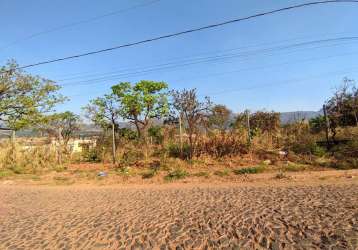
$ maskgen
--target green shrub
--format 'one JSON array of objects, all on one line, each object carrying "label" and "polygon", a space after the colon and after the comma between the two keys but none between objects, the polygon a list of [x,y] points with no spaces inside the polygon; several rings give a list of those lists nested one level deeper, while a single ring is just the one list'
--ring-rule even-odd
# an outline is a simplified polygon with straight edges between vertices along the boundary
[{"label": "green shrub", "polygon": [[189,160],[190,158],[191,152],[191,148],[189,144],[185,144],[184,143],[182,152],[181,154],[180,145],[178,144],[169,144],[167,149],[168,151],[169,156],[175,158],[180,158],[185,160]]},{"label": "green shrub", "polygon": [[119,136],[125,139],[130,140],[134,140],[138,138],[137,133],[138,132],[131,130],[133,129],[125,128],[120,128],[118,131]]},{"label": "green shrub", "polygon": [[165,176],[165,180],[170,181],[175,180],[182,179],[188,176],[188,172],[182,169],[176,169],[172,171],[171,171]]},{"label": "green shrub", "polygon": [[148,129],[148,134],[151,139],[152,137],[152,142],[156,144],[161,144],[163,142],[164,138],[162,128],[159,126],[153,126]]},{"label": "green shrub", "polygon": [[312,154],[321,157],[325,155],[326,154],[326,150],[318,145],[313,141],[310,141],[306,142],[295,142],[291,147],[291,151],[295,153],[296,154],[307,155]]},{"label": "green shrub", "polygon": [[145,179],[153,178],[158,172],[156,169],[151,169],[147,171],[142,174],[142,178]]},{"label": "green shrub", "polygon": [[131,175],[131,171],[130,171],[131,169],[127,166],[122,167],[116,168],[116,174],[124,176],[128,176],[127,177]]},{"label": "green shrub", "polygon": [[100,153],[96,148],[92,148],[88,150],[85,150],[83,153],[83,159],[87,162],[100,162],[101,160]]},{"label": "green shrub", "polygon": [[327,153],[325,148],[321,147],[316,144],[314,144],[311,149],[313,155],[320,157],[323,157]]},{"label": "green shrub", "polygon": [[234,173],[238,175],[247,174],[253,174],[260,173],[264,172],[265,168],[264,166],[257,166],[253,167],[250,167],[238,169],[233,170]]},{"label": "green shrub", "polygon": [[3,178],[9,177],[9,176],[13,175],[13,172],[7,169],[0,169],[0,179]]}]

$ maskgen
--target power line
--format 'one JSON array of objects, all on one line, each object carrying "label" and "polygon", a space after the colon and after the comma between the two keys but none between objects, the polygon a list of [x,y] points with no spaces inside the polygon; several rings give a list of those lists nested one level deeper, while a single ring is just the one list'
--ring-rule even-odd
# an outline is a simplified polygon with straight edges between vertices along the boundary
[{"label": "power line", "polygon": [[352,67],[354,68],[349,68],[338,71],[334,71],[320,74],[316,75],[312,75],[309,77],[302,78],[298,79],[294,79],[284,80],[268,84],[258,85],[256,85],[249,87],[237,89],[231,89],[223,90],[215,92],[208,93],[200,96],[217,96],[223,94],[231,93],[235,92],[248,91],[255,89],[260,89],[268,87],[278,86],[301,82],[326,76],[334,75],[338,75],[345,74],[349,71],[354,72],[358,72],[356,71],[358,68],[356,67]]},{"label": "power line", "polygon": [[[278,45],[276,46],[284,45],[284,42],[297,41],[308,38],[313,38],[317,37],[317,34],[314,35],[302,36],[289,39],[270,41],[272,42],[264,42],[256,44],[249,45],[231,48],[222,50],[208,51],[182,57],[173,57],[168,59],[168,63],[171,62],[175,62],[180,61],[184,59],[191,58],[195,59],[196,58],[201,58],[201,56],[210,55],[227,52],[244,50],[245,49],[255,48],[260,49],[260,47],[267,45]],[[111,68],[111,71],[103,72],[95,72],[92,70],[73,73],[61,74],[54,77],[56,80],[54,81],[61,81],[86,77],[111,74],[112,73],[118,73],[130,70],[141,69],[146,66],[141,67],[123,68]],[[346,32],[339,32],[341,33],[319,34],[321,36],[328,37],[328,35],[346,35]],[[157,65],[161,65],[161,61],[156,61]]]},{"label": "power line", "polygon": [[76,26],[95,21],[111,16],[117,15],[131,10],[150,5],[160,1],[161,0],[154,0],[152,1],[147,2],[140,4],[139,4],[126,8],[110,12],[102,15],[96,16],[83,20],[66,24],[59,26],[46,30],[36,33],[34,33],[30,35],[14,41],[9,43],[6,45],[0,48],[0,50],[4,50],[5,49],[13,46],[24,41],[50,33],[56,32],[57,31],[66,29],[71,27]]},{"label": "power line", "polygon": [[[310,47],[307,49],[316,49],[340,45],[339,43],[335,44],[317,46],[322,43],[333,42],[345,42],[354,41],[358,39],[358,37],[344,37],[342,38],[338,38],[324,39],[311,41],[273,47],[249,51],[244,51],[237,53],[233,53],[217,55],[207,57],[197,58],[168,63],[160,64],[145,68],[134,68],[132,72],[130,70],[116,71],[111,72],[102,74],[93,74],[89,76],[96,77],[98,78],[92,78],[81,80],[81,76],[59,80],[60,82],[65,81],[66,82],[61,84],[61,86],[65,86],[68,85],[72,86],[77,85],[87,85],[85,83],[103,81],[119,79],[125,77],[136,76],[151,73],[159,70],[162,71],[162,70],[175,69],[179,67],[183,67],[201,63],[226,62],[231,59],[234,59],[238,57],[242,59],[248,59],[253,56],[262,55],[274,55],[273,52],[291,49],[291,50],[287,52],[293,53],[298,52],[306,49],[299,50],[300,47],[310,45],[318,45],[314,47]],[[69,82],[65,80],[74,80]],[[228,50],[232,52],[232,49]],[[73,79],[80,79],[76,80]]]},{"label": "power line", "polygon": [[[269,87],[278,86],[296,83],[318,78],[326,76],[335,75],[339,75],[347,73],[349,71],[353,72],[357,72],[358,67],[354,67],[352,68],[348,68],[338,71],[333,71],[315,75],[312,75],[308,77],[296,79],[290,79],[286,80],[276,81],[273,83],[267,84],[255,85],[250,87],[242,88],[229,89],[203,94],[198,95],[202,97],[207,96],[216,96],[228,93],[246,91],[248,91],[256,89],[260,89]],[[83,93],[79,94],[75,94],[67,97],[74,97],[83,96]],[[236,71],[231,71],[233,72],[225,72],[228,73],[232,73]],[[90,92],[91,94],[97,92]]]},{"label": "power line", "polygon": [[169,38],[200,31],[238,22],[255,18],[268,15],[274,14],[280,12],[311,6],[316,5],[328,4],[333,3],[358,3],[358,0],[328,0],[326,1],[318,1],[295,5],[260,13],[245,17],[235,19],[219,23],[209,25],[191,29],[175,33],[165,35],[126,44],[120,45],[114,47],[98,50],[80,54],[59,58],[40,62],[18,67],[18,69],[23,69],[41,65],[53,63],[82,57],[97,54],[119,49],[122,48],[135,46],[141,44],[147,43]]}]

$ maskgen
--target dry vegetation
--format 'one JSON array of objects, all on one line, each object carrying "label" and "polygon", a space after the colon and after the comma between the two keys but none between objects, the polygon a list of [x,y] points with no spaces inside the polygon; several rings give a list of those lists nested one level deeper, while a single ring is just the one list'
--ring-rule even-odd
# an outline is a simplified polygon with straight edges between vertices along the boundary
[{"label": "dry vegetation", "polygon": [[25,128],[30,128],[42,134],[42,138],[32,138],[33,141],[47,139],[47,143],[28,145],[28,139],[4,140],[0,141],[0,179],[22,177],[36,179],[53,174],[56,182],[72,183],[67,181],[72,174],[76,178],[103,179],[111,175],[117,175],[127,179],[139,176],[144,179],[152,179],[158,176],[167,181],[182,179],[192,176],[204,179],[234,175],[246,175],[267,172],[295,172],[326,168],[347,169],[358,168],[358,90],[350,79],[344,79],[344,84],[326,103],[327,117],[319,116],[308,121],[304,119],[296,119],[288,124],[281,124],[279,113],[262,111],[233,114],[225,105],[214,105],[208,97],[199,99],[195,89],[168,91],[168,83],[144,80],[134,84],[123,82],[111,87],[110,93],[92,100],[84,108],[85,116],[103,132],[97,137],[95,147],[86,148],[80,153],[73,153],[68,144],[80,129],[81,125],[79,116],[69,111],[61,113],[50,113],[56,105],[66,99],[58,94],[59,86],[48,80],[32,76],[18,69],[16,62],[11,62],[0,70],[4,72],[0,82],[0,90],[3,96],[0,100],[0,124],[4,124],[15,131]]}]

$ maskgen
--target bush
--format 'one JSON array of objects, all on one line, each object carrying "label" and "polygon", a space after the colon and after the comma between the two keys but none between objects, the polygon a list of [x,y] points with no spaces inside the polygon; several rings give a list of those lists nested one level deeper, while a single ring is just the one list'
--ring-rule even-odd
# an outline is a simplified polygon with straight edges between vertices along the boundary
[{"label": "bush", "polygon": [[129,177],[131,174],[131,169],[129,167],[125,166],[123,167],[116,168],[116,170],[115,170],[118,175],[123,175],[121,176]]},{"label": "bush", "polygon": [[172,171],[171,171],[165,176],[165,180],[170,181],[175,180],[182,179],[188,176],[188,172],[182,169],[176,169]]},{"label": "bush", "polygon": [[254,167],[250,167],[238,169],[233,170],[234,173],[238,175],[247,174],[255,174],[264,172],[265,168],[264,166],[256,166]]},{"label": "bush", "polygon": [[121,164],[128,165],[132,165],[136,163],[138,161],[143,159],[144,157],[144,152],[136,149],[130,149],[128,150],[127,150],[123,153],[121,161]]},{"label": "bush", "polygon": [[178,144],[169,144],[167,148],[169,156],[175,158],[180,158],[184,160],[189,160],[190,158],[191,153],[191,149],[190,145],[186,144],[183,145],[183,149],[181,154],[180,145]]},{"label": "bush", "polygon": [[207,138],[202,138],[198,143],[196,147],[196,155],[200,156],[201,155],[209,155],[214,157],[219,158],[227,156],[234,156],[248,153],[249,147],[240,137],[234,134],[215,134]]},{"label": "bush", "polygon": [[161,144],[163,142],[164,138],[162,128],[159,126],[153,126],[148,129],[148,134],[151,139],[152,137],[153,143],[157,144]]},{"label": "bush", "polygon": [[118,133],[120,137],[125,139],[128,140],[134,140],[138,138],[137,134],[138,133],[132,130],[133,129],[125,128],[120,128],[118,131]]},{"label": "bush", "polygon": [[350,158],[352,159],[343,160],[334,162],[330,164],[330,167],[332,167],[336,169],[342,170],[357,169],[358,169],[358,159]]},{"label": "bush", "polygon": [[86,150],[82,153],[83,157],[83,159],[87,162],[100,162],[101,160],[100,153],[96,148],[92,148],[88,150]]},{"label": "bush", "polygon": [[297,154],[305,155],[312,154],[321,157],[325,155],[326,154],[326,150],[323,148],[317,145],[316,142],[310,141],[312,142],[295,142],[291,147],[291,151]]},{"label": "bush", "polygon": [[14,174],[13,173],[13,172],[9,170],[5,169],[0,169],[0,179],[8,177]]},{"label": "bush", "polygon": [[145,179],[153,178],[158,172],[156,169],[151,169],[146,172],[142,174],[142,178]]}]

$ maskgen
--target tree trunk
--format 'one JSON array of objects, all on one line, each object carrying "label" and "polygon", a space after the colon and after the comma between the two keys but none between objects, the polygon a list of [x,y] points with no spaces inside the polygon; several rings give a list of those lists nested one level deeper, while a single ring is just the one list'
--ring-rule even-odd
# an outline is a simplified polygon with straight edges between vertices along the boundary
[{"label": "tree trunk", "polygon": [[58,128],[58,164],[61,165],[62,165],[62,129],[60,128]]},{"label": "tree trunk", "polygon": [[179,119],[179,125],[180,141],[180,156],[182,159],[183,155],[183,140],[182,125],[182,115],[180,112]]},{"label": "tree trunk", "polygon": [[116,152],[115,135],[115,126],[113,122],[112,123],[112,161],[114,165],[116,164],[116,160],[115,156]]},{"label": "tree trunk", "polygon": [[136,120],[135,119],[134,123],[136,127],[138,136],[140,139],[142,137],[141,128],[140,130],[139,122]]}]

